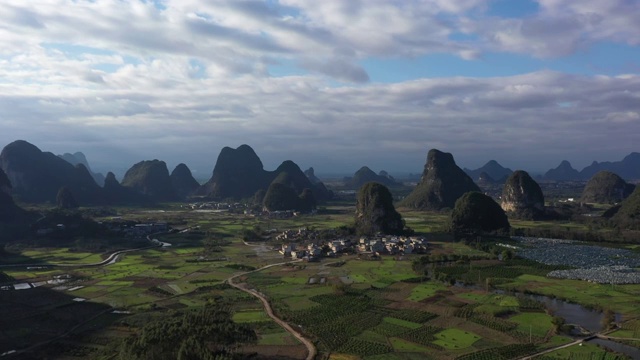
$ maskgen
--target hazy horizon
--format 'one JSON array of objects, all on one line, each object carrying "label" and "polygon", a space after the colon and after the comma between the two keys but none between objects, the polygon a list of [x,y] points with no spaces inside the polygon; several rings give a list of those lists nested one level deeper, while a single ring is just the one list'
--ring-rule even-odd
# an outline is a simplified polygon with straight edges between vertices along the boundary
[{"label": "hazy horizon", "polygon": [[474,169],[493,159],[506,167],[541,173],[568,159],[578,171],[594,161],[618,161],[638,148],[640,124],[640,2],[629,0],[584,0],[461,1],[437,0],[377,1],[223,0],[205,2],[188,0],[118,1],[6,0],[0,10],[0,145],[22,138],[53,154],[82,151],[95,171],[113,171],[119,175],[139,160],[161,159],[171,168],[184,161],[199,179],[209,177],[222,147],[252,146],[268,171],[290,158],[303,169],[313,166],[318,174],[351,174],[364,165],[393,174],[422,172],[428,150],[433,148],[452,153],[459,167]]}]

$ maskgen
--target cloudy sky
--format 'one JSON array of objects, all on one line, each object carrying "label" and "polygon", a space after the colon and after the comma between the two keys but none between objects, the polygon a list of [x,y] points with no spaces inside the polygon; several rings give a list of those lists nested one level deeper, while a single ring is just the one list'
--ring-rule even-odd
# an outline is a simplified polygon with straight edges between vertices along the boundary
[{"label": "cloudy sky", "polygon": [[286,159],[295,160],[303,169],[313,165],[318,173],[353,172],[363,165],[392,172],[421,172],[430,147],[453,153],[459,166],[477,168],[492,158],[511,168],[542,172],[567,158],[578,170],[595,160],[618,160],[640,146],[640,0],[265,0],[2,0],[0,15],[0,146],[21,138],[54,153],[83,151],[94,169],[120,171],[141,160],[158,158],[166,161],[171,168],[183,161],[201,178],[209,176],[221,147],[250,144],[270,170]]}]

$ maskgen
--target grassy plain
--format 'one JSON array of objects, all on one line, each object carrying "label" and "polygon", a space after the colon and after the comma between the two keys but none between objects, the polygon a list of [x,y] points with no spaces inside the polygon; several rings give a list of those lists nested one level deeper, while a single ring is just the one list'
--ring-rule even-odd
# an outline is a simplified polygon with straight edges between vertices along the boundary
[{"label": "grassy plain", "polygon": [[[325,259],[318,263],[297,263],[291,266],[278,266],[244,276],[242,280],[266,294],[277,313],[301,329],[316,342],[323,353],[337,359],[412,359],[441,358],[448,359],[500,346],[527,345],[529,330],[535,336],[538,346],[549,346],[559,340],[548,336],[552,318],[544,312],[521,309],[517,297],[483,291],[480,287],[462,287],[435,280],[416,282],[412,262],[420,255],[406,255],[400,260],[385,255],[378,261],[355,255],[344,255],[337,259]],[[225,280],[244,271],[230,265],[239,264],[257,268],[285,260],[274,248],[279,242],[245,245],[240,238],[242,230],[253,228],[285,230],[303,228],[329,229],[352,222],[353,206],[328,206],[325,214],[282,220],[264,220],[226,213],[194,212],[171,206],[159,213],[135,208],[123,210],[125,219],[180,220],[181,227],[190,227],[194,231],[158,236],[160,240],[172,243],[171,247],[124,254],[114,265],[92,268],[7,269],[2,271],[20,281],[35,282],[49,280],[58,275],[70,275],[73,280],[54,290],[46,289],[49,300],[22,306],[17,297],[9,299],[4,293],[0,299],[18,326],[3,330],[0,343],[4,352],[11,343],[22,346],[32,339],[47,338],[44,334],[36,335],[28,329],[39,321],[41,314],[52,309],[66,312],[82,305],[71,300],[76,297],[85,299],[82,315],[71,322],[59,323],[61,331],[111,307],[132,313],[99,317],[80,328],[87,331],[78,339],[93,348],[106,350],[144,324],[145,317],[167,316],[177,309],[197,309],[208,303],[218,303],[232,308],[234,321],[252,325],[258,333],[258,346],[276,346],[286,350],[297,348],[298,342],[269,319],[255,298],[224,285]],[[581,304],[605,306],[623,314],[626,319],[640,314],[637,298],[640,293],[640,285],[606,286],[571,280],[547,279],[532,268],[520,266],[521,274],[496,283],[497,288],[525,290],[562,297]],[[408,225],[429,238],[431,254],[464,255],[487,259],[472,262],[467,268],[482,274],[478,269],[492,269],[491,274],[503,274],[494,270],[505,266],[492,259],[493,255],[461,243],[452,242],[448,235],[434,232],[442,230],[447,221],[447,214],[401,210]],[[64,263],[83,264],[100,261],[105,254],[72,252],[67,249],[34,248],[24,250],[14,257],[44,263]],[[229,240],[218,252],[207,252],[203,241],[214,238]],[[620,334],[629,336],[634,329],[622,329]],[[345,261],[341,266],[329,266],[338,261]],[[569,353],[561,352],[556,358]]]}]

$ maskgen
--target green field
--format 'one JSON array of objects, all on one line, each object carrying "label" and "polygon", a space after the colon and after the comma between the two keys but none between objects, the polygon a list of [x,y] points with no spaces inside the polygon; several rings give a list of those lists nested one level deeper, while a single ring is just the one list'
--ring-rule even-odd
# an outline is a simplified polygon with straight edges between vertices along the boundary
[{"label": "green field", "polygon": [[242,311],[234,313],[232,319],[236,322],[242,323],[253,322],[258,322],[267,321],[270,319],[264,311],[260,310],[258,311]]},{"label": "green field", "polygon": [[[620,312],[626,320],[640,315],[637,299],[640,294],[640,285],[599,285],[580,281],[549,279],[532,264],[498,262],[493,254],[451,239],[449,235],[440,233],[448,214],[401,210],[408,225],[428,236],[430,255],[474,257],[471,262],[453,263],[435,269],[453,276],[462,275],[474,281],[481,279],[479,286],[452,286],[449,280],[426,279],[411,266],[422,255],[384,256],[376,260],[354,254],[344,254],[338,258],[276,266],[239,277],[238,281],[266,295],[277,315],[299,328],[316,343],[322,356],[368,359],[448,359],[493,349],[516,354],[528,345],[530,333],[537,346],[548,347],[568,341],[566,337],[552,336],[551,316],[543,310],[523,307],[519,296],[493,293],[495,289],[537,292]],[[41,341],[51,334],[33,328],[35,323],[62,332],[97,314],[109,306],[132,314],[101,316],[79,328],[87,331],[74,334],[74,343],[85,343],[92,349],[86,359],[108,358],[102,353],[143,328],[150,320],[170,318],[180,311],[199,311],[207,304],[230,310],[233,322],[247,326],[255,331],[257,351],[288,351],[299,345],[298,341],[269,319],[256,298],[223,284],[231,276],[245,272],[241,267],[256,268],[285,261],[282,255],[272,249],[283,242],[247,245],[240,239],[242,230],[258,226],[265,229],[333,228],[353,221],[353,206],[333,206],[330,213],[283,220],[261,220],[239,214],[192,212],[173,207],[162,213],[127,208],[126,219],[178,219],[198,229],[191,232],[163,235],[158,239],[173,243],[172,248],[147,250],[125,254],[113,265],[89,268],[5,269],[5,273],[19,281],[44,281],[59,275],[70,275],[71,281],[55,292],[48,284],[39,289],[2,293],[0,316],[9,319],[0,330],[0,344],[22,346],[32,339]],[[44,263],[88,263],[101,261],[103,254],[71,251],[67,248],[26,248],[11,258]],[[571,352],[584,356],[605,353],[590,345],[551,354],[550,358],[566,358]],[[629,322],[613,336],[633,337],[640,333],[640,325]],[[205,248],[205,240],[224,239],[225,245],[213,250]],[[30,291],[46,294],[38,298],[27,298]],[[488,288],[484,278],[499,279]],[[74,296],[86,299],[85,303],[73,303]],[[518,226],[544,226],[519,221]],[[67,288],[82,287],[70,293]],[[60,356],[69,356],[75,349]]]},{"label": "green field", "polygon": [[544,313],[522,313],[509,318],[509,322],[510,321],[518,323],[518,330],[524,333],[528,333],[531,332],[535,336],[542,337],[546,336],[549,331],[553,328],[552,317]]},{"label": "green field", "polygon": [[447,329],[434,335],[436,339],[434,343],[443,347],[447,349],[464,349],[469,347],[477,341],[481,339],[481,337],[473,333],[465,331],[458,329],[453,328],[451,329]]}]

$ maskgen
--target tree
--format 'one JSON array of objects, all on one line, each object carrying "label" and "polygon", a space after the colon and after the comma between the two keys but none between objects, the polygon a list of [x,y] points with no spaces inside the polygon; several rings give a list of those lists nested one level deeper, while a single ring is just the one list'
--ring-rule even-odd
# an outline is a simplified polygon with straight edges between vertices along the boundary
[{"label": "tree", "polygon": [[615,327],[615,313],[610,309],[606,309],[603,313],[603,317],[601,321],[601,323],[603,330],[609,330]]}]

